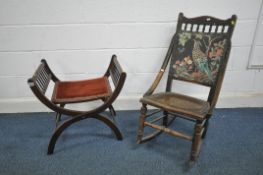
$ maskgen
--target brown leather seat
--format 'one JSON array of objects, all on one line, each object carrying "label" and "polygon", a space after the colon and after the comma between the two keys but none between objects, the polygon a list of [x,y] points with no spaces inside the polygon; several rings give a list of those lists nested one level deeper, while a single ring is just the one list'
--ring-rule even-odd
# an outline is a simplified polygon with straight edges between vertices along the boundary
[{"label": "brown leather seat", "polygon": [[165,93],[163,92],[161,93],[157,93],[150,96],[143,97],[140,101],[143,103],[151,105],[160,108],[160,107],[168,111],[174,112],[178,114],[181,114],[189,116],[193,118],[201,120],[204,119],[208,112],[210,108],[210,106],[208,102],[192,97],[180,94],[169,92]]},{"label": "brown leather seat", "polygon": [[106,98],[110,96],[112,91],[111,90],[109,82],[107,77],[103,77],[99,78],[87,80],[75,81],[59,81],[55,83],[55,85],[52,97],[52,101],[55,103],[74,103],[82,101],[89,101],[93,100]]}]

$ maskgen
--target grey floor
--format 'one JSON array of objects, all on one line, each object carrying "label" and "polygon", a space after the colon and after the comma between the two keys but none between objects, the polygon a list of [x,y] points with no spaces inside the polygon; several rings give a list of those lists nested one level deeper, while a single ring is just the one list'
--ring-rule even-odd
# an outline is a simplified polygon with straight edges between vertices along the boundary
[{"label": "grey floor", "polygon": [[[117,141],[112,133],[103,123],[90,119],[73,125],[65,131],[59,139],[56,146],[54,154],[50,156],[46,155],[48,142],[54,128],[54,113],[35,113],[13,114],[0,114],[0,174],[7,175],[45,175],[60,174],[67,175],[94,174],[99,175],[103,174],[138,175],[172,174],[215,175],[245,175],[249,174],[258,175],[263,175],[263,108],[246,108],[242,109],[216,109],[210,124],[206,139],[203,143],[198,161],[193,165],[189,167],[188,160],[191,146],[190,142],[172,137],[164,133],[154,140],[143,144],[137,145],[135,142],[139,111],[119,111],[117,121],[119,127],[122,132],[124,137],[124,141]],[[175,121],[172,127],[192,133],[192,123],[180,119]]]}]

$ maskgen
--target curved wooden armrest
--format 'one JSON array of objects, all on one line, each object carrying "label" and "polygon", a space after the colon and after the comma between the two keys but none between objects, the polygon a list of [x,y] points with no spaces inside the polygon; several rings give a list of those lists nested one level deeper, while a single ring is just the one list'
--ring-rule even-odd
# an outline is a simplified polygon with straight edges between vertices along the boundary
[{"label": "curved wooden armrest", "polygon": [[157,75],[155,79],[155,80],[151,86],[143,96],[148,96],[152,94],[153,94],[153,93],[157,87],[162,78],[165,71],[165,69],[161,69]]},{"label": "curved wooden armrest", "polygon": [[56,81],[60,81],[59,80],[50,69],[47,63],[44,59],[42,59],[40,64],[35,72],[32,77],[33,78],[29,78],[28,81],[29,86],[31,87],[36,86],[34,87],[38,88],[41,93],[45,94],[46,91],[49,84],[50,80]]},{"label": "curved wooden armrest", "polygon": [[171,56],[172,56],[173,48],[174,47],[176,34],[172,37],[172,38],[170,46],[166,55],[165,59],[159,72],[158,73],[157,78],[156,76],[155,80],[151,86],[148,90],[143,96],[148,96],[152,94],[153,94],[153,93],[161,80],[162,77],[170,60]]},{"label": "curved wooden armrest", "polygon": [[48,65],[45,59],[42,59],[40,64],[35,72],[32,77],[28,79],[28,83],[30,87],[35,86],[43,93],[45,94],[46,91],[50,81],[51,80],[55,82],[58,81],[60,81],[57,77],[52,71]]},{"label": "curved wooden armrest", "polygon": [[53,72],[50,68],[49,65],[48,65],[46,60],[44,58],[43,60],[42,58],[41,63],[43,63],[48,70],[48,71],[51,75],[51,78],[54,82],[59,81],[61,81],[59,79]]},{"label": "curved wooden armrest", "polygon": [[111,103],[116,99],[120,92],[123,87],[127,75],[126,72],[124,72],[117,59],[117,57],[116,55],[112,55],[111,61],[107,70],[104,76],[105,76],[112,79],[113,85],[114,83],[115,88],[112,94],[106,101],[106,103],[108,102],[112,102]]},{"label": "curved wooden armrest", "polygon": [[59,79],[53,72],[50,68],[46,60],[45,59],[41,59],[41,63],[43,63],[47,70],[51,75],[51,78],[54,82],[59,81],[61,81]]}]

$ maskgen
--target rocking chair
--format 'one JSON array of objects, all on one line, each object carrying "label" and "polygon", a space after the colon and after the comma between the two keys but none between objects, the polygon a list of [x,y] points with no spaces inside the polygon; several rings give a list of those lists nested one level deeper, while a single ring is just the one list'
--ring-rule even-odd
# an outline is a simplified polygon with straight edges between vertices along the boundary
[{"label": "rocking chair", "polygon": [[[34,74],[32,78],[28,79],[28,83],[31,89],[38,99],[45,105],[52,110],[56,112],[56,128],[50,140],[48,148],[48,154],[52,154],[57,140],[63,131],[72,124],[85,119],[92,118],[99,120],[106,124],[113,131],[116,136],[118,140],[122,140],[122,135],[118,128],[115,124],[114,121],[105,116],[100,113],[104,112],[108,107],[113,119],[116,114],[112,104],[115,100],[119,94],[124,84],[126,77],[126,73],[122,69],[115,55],[113,55],[110,63],[108,68],[106,72],[102,77],[94,79],[77,81],[60,81],[54,73],[53,73],[45,60],[41,60],[41,63]],[[96,108],[89,111],[83,111],[75,110],[64,108],[66,104],[73,103],[86,102],[96,100],[102,100],[103,104]],[[53,93],[51,100],[44,95],[46,91],[50,82],[51,79],[55,83]],[[71,117],[61,123],[61,115],[67,115]],[[110,76],[115,88],[112,92],[111,86],[110,86],[109,78]]]},{"label": "rocking chair", "polygon": [[[158,135],[163,132],[167,133],[173,136],[188,140],[192,142],[190,161],[195,161],[198,156],[202,139],[205,138],[209,120],[212,115],[214,109],[218,98],[227,64],[231,47],[231,38],[236,22],[236,17],[234,14],[230,19],[222,20],[207,16],[203,16],[195,18],[187,18],[180,12],[176,32],[171,41],[169,49],[162,66],[153,84],[140,100],[142,104],[137,139],[137,144],[154,138]],[[172,88],[172,84],[174,79],[178,81],[184,81],[210,87],[207,100],[203,100],[182,94],[171,92]],[[176,117],[178,117],[195,122],[194,132],[192,136],[176,131],[169,126]],[[170,61],[166,91],[159,93],[154,93],[155,90],[163,76],[169,61]],[[146,126],[154,129],[154,132],[144,137],[144,129]],[[157,110],[147,114],[147,105],[157,108]],[[156,118],[155,115],[159,112],[163,112],[163,116]]]}]

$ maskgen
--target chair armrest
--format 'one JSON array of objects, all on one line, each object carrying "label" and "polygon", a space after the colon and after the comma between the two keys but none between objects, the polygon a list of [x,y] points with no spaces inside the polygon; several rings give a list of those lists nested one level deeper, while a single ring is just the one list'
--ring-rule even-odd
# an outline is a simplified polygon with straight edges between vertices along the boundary
[{"label": "chair armrest", "polygon": [[117,59],[117,56],[116,55],[112,55],[111,61],[107,70],[104,76],[111,77],[111,78],[113,82],[115,87],[116,87],[120,79],[121,75],[121,74],[125,74],[126,77],[126,73],[124,72]]},{"label": "chair armrest", "polygon": [[161,68],[157,75],[157,78],[156,76],[155,80],[151,86],[148,90],[143,96],[148,96],[152,94],[153,94],[153,93],[161,80],[166,69],[172,55],[173,49],[175,42],[176,35],[174,35],[171,41],[170,46],[168,50],[165,58]]},{"label": "chair armrest", "polygon": [[54,82],[59,81],[61,81],[59,79],[53,72],[50,68],[49,65],[48,65],[46,60],[44,59],[42,59],[41,62],[42,63],[44,64],[47,70],[51,76],[51,78]]},{"label": "chair armrest", "polygon": [[160,69],[160,70],[155,79],[155,80],[151,86],[143,96],[148,96],[152,94],[153,94],[153,93],[157,87],[162,78],[165,71],[165,69]]},{"label": "chair armrest", "polygon": [[[126,79],[126,72],[124,72],[117,59],[117,57],[116,55],[112,55],[111,61],[107,70],[104,76],[108,77],[109,78],[110,76],[115,87],[114,92],[113,90],[112,96],[116,96],[117,97],[121,90],[123,86]],[[109,98],[111,98],[110,96]]]},{"label": "chair armrest", "polygon": [[40,93],[45,94],[46,91],[48,87],[50,80],[53,80],[58,81],[58,79],[53,74],[47,64],[45,60],[41,60],[41,63],[36,70],[32,77],[28,79],[28,83],[31,88],[34,87],[36,87],[39,92]]},{"label": "chair armrest", "polygon": [[51,79],[53,82],[60,81],[50,68],[47,63],[45,59],[42,59],[40,64],[35,72],[32,77],[28,79],[28,83],[30,87],[35,85],[39,87],[41,91],[45,93],[46,90]]}]

